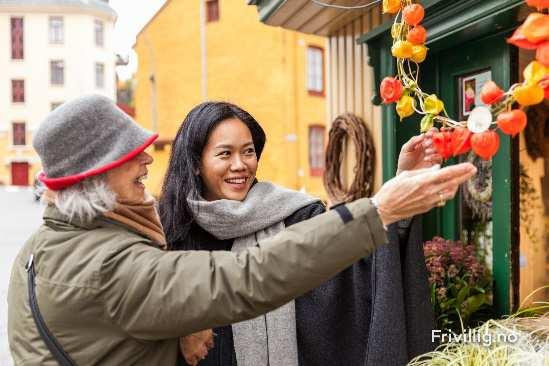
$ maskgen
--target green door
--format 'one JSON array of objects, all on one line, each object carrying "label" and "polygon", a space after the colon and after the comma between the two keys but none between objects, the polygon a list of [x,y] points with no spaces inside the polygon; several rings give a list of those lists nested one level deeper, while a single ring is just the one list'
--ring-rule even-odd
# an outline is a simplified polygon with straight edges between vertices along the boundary
[{"label": "green door", "polygon": [[[436,93],[445,101],[447,112],[455,119],[459,118],[459,109],[462,105],[458,89],[461,78],[489,72],[491,78],[505,90],[518,78],[512,70],[517,70],[515,49],[506,44],[505,39],[520,24],[520,20],[526,6],[523,0],[423,0],[427,15],[424,24],[428,31],[427,45],[430,49],[427,60],[421,64],[420,83],[424,91]],[[509,137],[501,136],[501,146],[491,165],[492,181],[491,201],[492,226],[485,231],[490,231],[493,250],[491,254],[494,283],[494,310],[501,315],[510,313],[512,307],[518,302],[518,273],[518,201],[519,195],[513,191],[513,181],[518,182],[518,149]],[[415,116],[399,122],[393,105],[382,105],[383,179],[387,180],[394,177],[399,149],[410,137],[418,133],[420,118]],[[369,63],[374,69],[374,91],[373,104],[381,105],[378,87],[383,77],[395,75],[395,64],[390,51],[392,40],[390,33],[391,21],[360,37],[357,43],[366,43],[368,47]],[[435,209],[424,216],[424,239],[429,239],[436,235],[442,235],[448,238],[457,239],[463,235],[464,221],[463,198],[458,196],[454,202],[448,202],[444,209]],[[511,292],[511,282],[516,290]]]},{"label": "green door", "polygon": [[[491,253],[494,284],[494,309],[499,314],[509,314],[511,306],[512,252],[513,243],[517,236],[512,227],[517,227],[512,208],[513,197],[512,186],[516,149],[513,149],[513,141],[506,135],[500,134],[500,146],[498,154],[492,160],[491,167],[485,168],[492,174],[491,220],[468,215],[469,206],[465,203],[464,191],[469,187],[462,187],[460,194],[453,200],[448,202],[444,208],[432,212],[425,221],[425,235],[437,234],[449,239],[471,239],[471,229],[473,225],[478,230],[482,229],[487,252]],[[515,52],[505,41],[505,34],[497,34],[483,39],[467,42],[442,51],[432,58],[430,68],[437,71],[427,77],[427,81],[445,102],[448,115],[457,120],[466,120],[468,111],[473,108],[481,87],[485,79],[491,79],[504,89],[508,89],[515,77],[512,72],[514,68]]]}]

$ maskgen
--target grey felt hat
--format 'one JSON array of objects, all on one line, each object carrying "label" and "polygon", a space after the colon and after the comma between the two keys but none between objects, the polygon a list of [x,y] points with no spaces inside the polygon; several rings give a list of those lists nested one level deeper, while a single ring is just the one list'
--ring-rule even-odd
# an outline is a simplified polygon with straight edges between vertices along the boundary
[{"label": "grey felt hat", "polygon": [[38,178],[51,190],[59,190],[75,184],[89,177],[100,174],[117,167],[130,160],[154,142],[158,136],[142,128],[110,99],[100,95],[86,95],[65,103],[50,113],[41,124],[34,137],[33,144],[41,159],[43,167],[43,171]]}]

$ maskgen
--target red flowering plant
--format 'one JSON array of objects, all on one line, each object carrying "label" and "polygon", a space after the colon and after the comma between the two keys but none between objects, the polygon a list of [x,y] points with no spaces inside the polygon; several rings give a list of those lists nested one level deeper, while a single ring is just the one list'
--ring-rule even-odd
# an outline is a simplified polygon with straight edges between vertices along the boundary
[{"label": "red flowering plant", "polygon": [[[434,94],[425,93],[419,86],[419,66],[426,58],[428,49],[425,44],[429,32],[421,25],[425,15],[425,8],[413,0],[383,0],[383,13],[396,14],[391,31],[393,41],[391,51],[396,60],[397,75],[385,78],[380,85],[380,93],[385,104],[396,103],[396,111],[401,120],[416,113],[423,116],[420,128],[422,132],[429,130],[437,123],[440,127],[440,133],[433,136],[434,146],[437,151],[444,159],[463,154],[471,150],[482,159],[489,160],[497,153],[500,144],[499,135],[495,132],[498,128],[503,133],[514,137],[526,127],[527,121],[524,114],[520,108],[540,103],[549,96],[549,16],[546,12],[549,8],[549,0],[525,0],[527,4],[537,10],[528,15],[524,22],[507,41],[520,48],[536,51],[536,59],[529,64],[524,71],[525,82],[513,85],[507,92],[503,90],[493,81],[486,82],[481,91],[481,99],[485,106],[478,106],[470,113],[467,121],[456,121],[450,118],[444,108],[444,102]],[[515,108],[517,102],[521,107]]]},{"label": "red flowering plant", "polygon": [[433,239],[424,243],[424,252],[429,278],[429,283],[431,290],[431,299],[434,309],[438,329],[450,329],[457,332],[461,332],[463,327],[473,326],[480,320],[484,320],[485,315],[489,313],[492,295],[490,275],[484,266],[477,257],[475,245],[465,244],[459,241],[446,240],[440,237],[434,237]]}]

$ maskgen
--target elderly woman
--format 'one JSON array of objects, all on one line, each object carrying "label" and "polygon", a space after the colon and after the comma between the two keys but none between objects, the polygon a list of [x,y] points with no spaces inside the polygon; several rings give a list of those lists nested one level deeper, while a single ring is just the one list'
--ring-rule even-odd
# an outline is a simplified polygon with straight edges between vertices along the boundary
[{"label": "elderly woman", "polygon": [[387,240],[382,226],[425,211],[454,195],[459,184],[475,174],[475,167],[465,164],[439,170],[403,174],[384,185],[376,196],[377,210],[368,199],[359,200],[293,226],[239,253],[198,251],[164,251],[165,240],[153,200],[147,196],[142,182],[153,159],[144,151],[157,137],[142,129],[105,97],[87,96],[67,103],[52,112],[40,126],[33,143],[42,160],[44,172],[39,178],[49,189],[46,198],[49,202],[44,214],[44,223],[23,247],[13,266],[8,297],[8,334],[11,351],[16,365],[56,364],[105,365],[175,365],[180,337],[202,330],[252,318],[278,307],[321,283],[361,258],[369,255]]}]

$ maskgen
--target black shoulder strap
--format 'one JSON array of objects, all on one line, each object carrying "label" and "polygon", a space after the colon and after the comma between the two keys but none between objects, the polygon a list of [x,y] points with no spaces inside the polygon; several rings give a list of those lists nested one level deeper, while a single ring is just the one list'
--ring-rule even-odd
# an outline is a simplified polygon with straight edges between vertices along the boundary
[{"label": "black shoulder strap", "polygon": [[44,319],[43,319],[39,310],[35,292],[35,273],[33,261],[33,255],[31,254],[26,266],[26,270],[28,274],[28,288],[29,300],[32,314],[40,335],[44,341],[47,347],[61,366],[73,366],[75,364],[56,339],[50,332],[45,323]]}]

